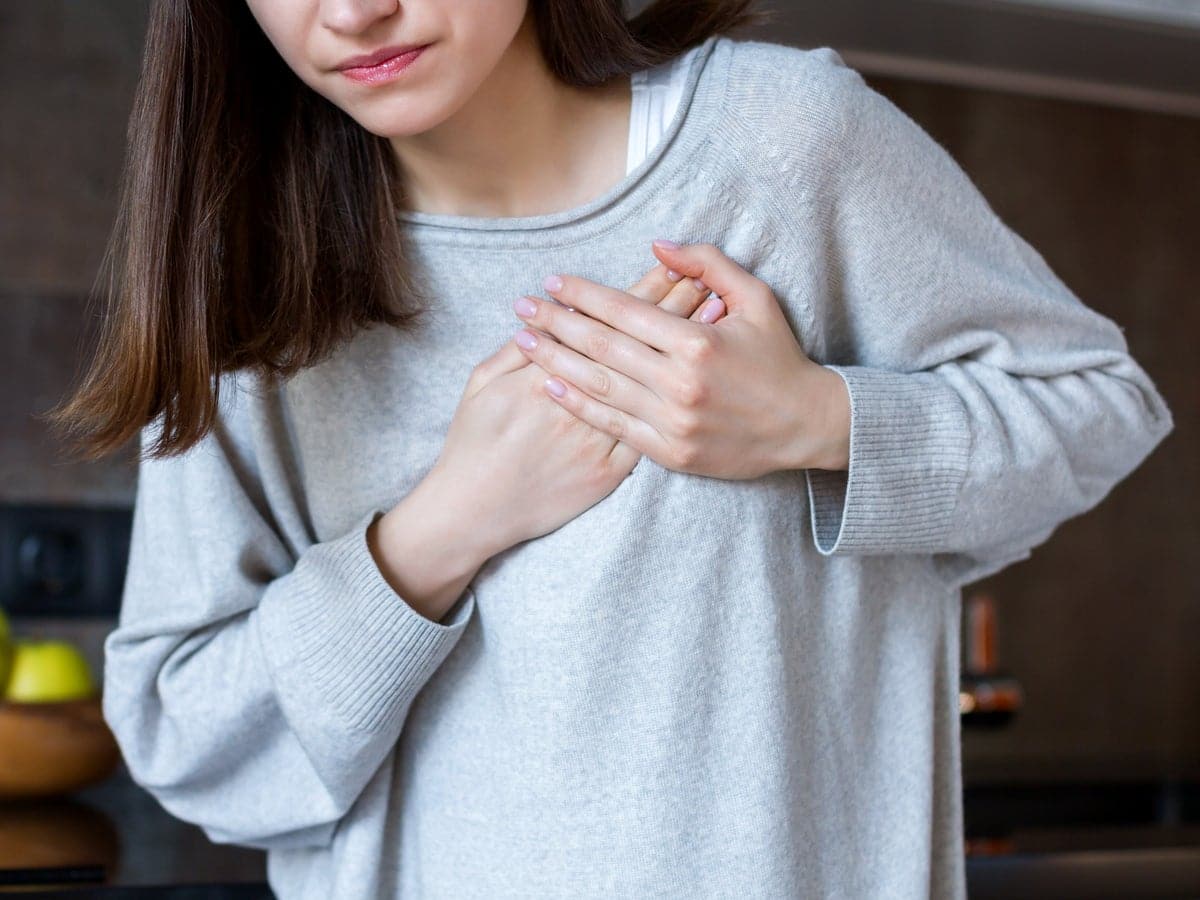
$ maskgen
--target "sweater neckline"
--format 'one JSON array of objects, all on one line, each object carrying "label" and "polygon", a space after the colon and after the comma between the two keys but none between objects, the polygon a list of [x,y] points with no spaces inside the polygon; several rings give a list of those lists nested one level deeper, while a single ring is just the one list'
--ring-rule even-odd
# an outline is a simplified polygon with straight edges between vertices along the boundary
[{"label": "sweater neckline", "polygon": [[654,197],[657,187],[709,140],[714,108],[720,101],[722,80],[711,61],[716,47],[727,39],[716,33],[697,46],[686,77],[680,103],[658,142],[638,165],[604,193],[583,204],[564,210],[531,216],[509,217],[480,217],[404,210],[396,214],[408,236],[419,242],[505,248],[530,248],[572,243],[593,236],[625,220]]}]

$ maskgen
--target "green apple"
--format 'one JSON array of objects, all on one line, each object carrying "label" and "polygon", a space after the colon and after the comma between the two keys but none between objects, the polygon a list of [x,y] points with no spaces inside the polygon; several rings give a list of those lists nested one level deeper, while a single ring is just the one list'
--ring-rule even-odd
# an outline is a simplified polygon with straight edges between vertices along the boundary
[{"label": "green apple", "polygon": [[3,694],[8,678],[11,667],[13,652],[13,646],[10,627],[8,620],[4,613],[3,608],[0,608],[0,695]]},{"label": "green apple", "polygon": [[94,695],[95,683],[88,663],[78,648],[65,640],[17,638],[13,643],[11,670],[3,695],[4,701],[31,703],[82,699]]}]

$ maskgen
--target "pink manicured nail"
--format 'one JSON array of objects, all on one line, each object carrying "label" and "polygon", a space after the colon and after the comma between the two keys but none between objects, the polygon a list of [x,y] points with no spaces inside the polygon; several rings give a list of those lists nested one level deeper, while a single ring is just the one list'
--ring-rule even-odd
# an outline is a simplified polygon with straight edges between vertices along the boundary
[{"label": "pink manicured nail", "polygon": [[707,290],[707,287],[703,281],[699,278],[693,278],[693,282],[695,286],[698,290]]},{"label": "pink manicured nail", "polygon": [[563,280],[557,275],[548,275],[544,280],[543,287],[550,292],[556,292],[562,290],[563,286]]},{"label": "pink manicured nail", "polygon": [[724,302],[719,298],[715,297],[707,301],[699,316],[700,321],[706,323],[711,323],[717,319],[724,309]]},{"label": "pink manicured nail", "polygon": [[679,249],[680,245],[673,241],[665,239],[655,239],[653,242],[654,245],[668,249]]},{"label": "pink manicured nail", "polygon": [[545,381],[545,384],[548,390],[555,396],[560,398],[565,395],[566,391],[565,385],[556,378],[550,378]]},{"label": "pink manicured nail", "polygon": [[537,314],[537,307],[535,303],[527,297],[519,297],[513,303],[513,310],[520,316],[531,317]]},{"label": "pink manicured nail", "polygon": [[532,350],[536,348],[537,344],[537,339],[533,334],[525,330],[521,330],[516,334],[514,339],[519,346],[526,350]]},{"label": "pink manicured nail", "polygon": [[679,273],[672,269],[668,269],[666,272],[666,276],[670,281],[675,282],[680,281],[683,277],[682,273]]}]

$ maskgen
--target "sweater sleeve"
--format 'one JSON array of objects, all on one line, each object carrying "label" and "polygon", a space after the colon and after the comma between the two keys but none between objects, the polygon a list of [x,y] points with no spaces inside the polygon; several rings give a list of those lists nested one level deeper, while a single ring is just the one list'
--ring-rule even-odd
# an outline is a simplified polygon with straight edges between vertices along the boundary
[{"label": "sweater sleeve", "polygon": [[[133,779],[175,817],[200,826],[212,841],[268,849],[328,845],[339,822],[394,746],[413,698],[458,641],[474,608],[474,593],[469,587],[441,623],[423,617],[396,594],[380,572],[366,543],[366,529],[383,510],[363,510],[344,534],[296,549],[295,535],[280,532],[262,486],[223,418],[212,432],[182,456],[140,461],[125,587],[117,627],[105,639],[103,710]],[[139,437],[145,450],[151,425]]]},{"label": "sweater sleeve", "polygon": [[1173,430],[1172,414],[1146,372],[1133,360],[1118,325],[1084,305],[1053,273],[1040,255],[998,218],[962,169],[934,139],[828,49],[832,59],[830,89],[838,119],[824,182],[828,188],[822,247],[801,247],[801,254],[829,254],[831,290],[814,312],[832,368],[846,383],[852,411],[848,471],[806,470],[812,532],[823,555],[917,553],[931,555],[937,574],[958,587],[1027,557],[1063,521],[1093,508]]}]

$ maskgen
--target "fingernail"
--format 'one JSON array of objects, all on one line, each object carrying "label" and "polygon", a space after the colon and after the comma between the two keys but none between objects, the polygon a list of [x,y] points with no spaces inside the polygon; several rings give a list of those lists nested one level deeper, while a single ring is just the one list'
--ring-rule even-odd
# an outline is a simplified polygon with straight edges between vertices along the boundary
[{"label": "fingernail", "polygon": [[707,290],[707,287],[703,281],[699,278],[693,278],[693,282],[695,286],[698,290]]},{"label": "fingernail", "polygon": [[683,278],[682,274],[677,272],[672,269],[668,269],[666,272],[666,276],[670,281],[674,282],[678,282]]},{"label": "fingernail", "polygon": [[530,299],[526,297],[521,297],[514,301],[513,306],[514,311],[520,316],[525,317],[531,317],[537,314],[537,305]]},{"label": "fingernail", "polygon": [[550,378],[545,381],[545,384],[548,390],[555,396],[560,398],[565,395],[566,391],[565,385],[556,378]]},{"label": "fingernail", "polygon": [[563,286],[563,280],[557,275],[548,275],[544,280],[543,285],[545,289],[550,292],[554,292],[562,290]]},{"label": "fingernail", "polygon": [[680,245],[673,241],[665,239],[654,239],[653,244],[660,247],[668,249],[679,249]]},{"label": "fingernail", "polygon": [[537,340],[535,336],[526,330],[521,330],[515,336],[516,343],[522,348],[530,351],[536,348],[537,344]]},{"label": "fingernail", "polygon": [[701,322],[710,323],[716,320],[724,308],[723,301],[715,297],[707,301],[699,316]]}]

